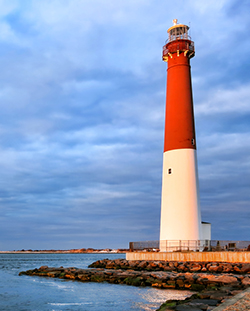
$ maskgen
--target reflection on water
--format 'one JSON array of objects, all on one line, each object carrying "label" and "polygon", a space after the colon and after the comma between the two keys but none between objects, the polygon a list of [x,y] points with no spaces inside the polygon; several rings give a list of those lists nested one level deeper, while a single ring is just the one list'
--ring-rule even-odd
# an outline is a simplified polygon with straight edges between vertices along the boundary
[{"label": "reflection on water", "polygon": [[[139,302],[135,303],[135,305],[138,309],[139,310],[151,311],[157,309],[163,303],[167,300],[183,300],[188,297],[192,295],[194,293],[187,290],[171,290],[167,289],[167,290],[152,288],[148,288],[147,292],[143,292],[139,293],[140,297],[146,302]],[[144,303],[147,302],[146,304]]]}]

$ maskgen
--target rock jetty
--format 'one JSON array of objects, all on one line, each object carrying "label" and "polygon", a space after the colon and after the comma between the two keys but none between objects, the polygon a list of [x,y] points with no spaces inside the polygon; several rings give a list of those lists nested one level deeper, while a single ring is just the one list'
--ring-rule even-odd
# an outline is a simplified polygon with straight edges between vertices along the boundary
[{"label": "rock jetty", "polygon": [[118,269],[122,269],[126,270],[130,269],[138,271],[144,270],[151,271],[161,271],[184,272],[188,272],[192,273],[196,272],[211,273],[223,273],[246,274],[250,274],[250,263],[234,263],[212,262],[185,262],[163,261],[151,261],[141,260],[130,261],[123,259],[110,260],[108,259],[103,259],[93,263],[88,267],[93,268]]},{"label": "rock jetty", "polygon": [[172,300],[167,302],[161,306],[160,311],[167,310],[212,310],[217,305],[236,294],[240,291],[250,286],[250,265],[245,264],[201,263],[196,263],[192,262],[188,263],[144,261],[128,261],[124,259],[118,259],[114,260],[104,259],[91,264],[88,269],[81,269],[74,267],[65,268],[63,267],[52,267],[44,266],[31,270],[19,272],[19,275],[24,275],[48,277],[75,280],[83,282],[106,282],[116,284],[124,284],[136,286],[151,286],[164,289],[187,289],[199,292],[183,301]]}]

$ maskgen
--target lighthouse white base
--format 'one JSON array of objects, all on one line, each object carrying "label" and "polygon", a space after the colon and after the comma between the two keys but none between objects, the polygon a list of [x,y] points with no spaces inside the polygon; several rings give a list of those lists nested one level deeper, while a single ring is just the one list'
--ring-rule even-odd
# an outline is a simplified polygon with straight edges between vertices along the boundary
[{"label": "lighthouse white base", "polygon": [[198,176],[196,150],[194,149],[178,149],[165,152],[163,158],[162,198],[161,207],[160,241],[160,251],[166,251],[165,242],[166,240],[171,241],[186,240],[202,240],[201,220],[199,198]]}]

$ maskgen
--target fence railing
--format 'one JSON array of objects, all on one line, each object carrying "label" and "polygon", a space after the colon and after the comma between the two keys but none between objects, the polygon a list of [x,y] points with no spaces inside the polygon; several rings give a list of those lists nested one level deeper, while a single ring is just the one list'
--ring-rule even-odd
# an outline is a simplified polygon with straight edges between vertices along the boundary
[{"label": "fence railing", "polygon": [[202,251],[250,251],[250,241],[245,241],[223,240],[162,240],[160,241],[157,240],[153,241],[148,241],[130,242],[129,245],[130,251],[156,251],[173,252]]},{"label": "fence railing", "polygon": [[129,243],[129,247],[130,251],[139,250],[158,250],[160,246],[159,240],[154,240],[156,241],[148,241],[132,242]]}]

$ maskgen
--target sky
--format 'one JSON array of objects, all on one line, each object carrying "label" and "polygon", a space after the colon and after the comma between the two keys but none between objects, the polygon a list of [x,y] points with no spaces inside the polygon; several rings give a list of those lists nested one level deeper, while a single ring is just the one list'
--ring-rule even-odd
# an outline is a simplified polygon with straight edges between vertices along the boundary
[{"label": "sky", "polygon": [[195,44],[196,54],[191,63],[196,130],[202,220],[212,222],[212,239],[229,240],[250,240],[250,33],[249,0],[210,0],[206,1],[190,0],[163,1],[159,0],[42,0],[0,0],[0,215],[0,250],[93,248],[127,248],[130,241],[159,240],[160,212],[166,80],[166,63],[162,62],[162,48],[167,38],[167,29],[173,25],[172,20],[177,18],[179,22],[190,26],[190,34]]}]

